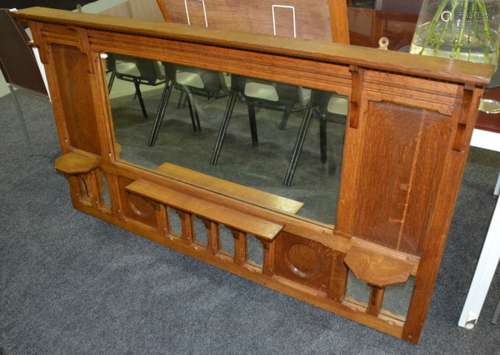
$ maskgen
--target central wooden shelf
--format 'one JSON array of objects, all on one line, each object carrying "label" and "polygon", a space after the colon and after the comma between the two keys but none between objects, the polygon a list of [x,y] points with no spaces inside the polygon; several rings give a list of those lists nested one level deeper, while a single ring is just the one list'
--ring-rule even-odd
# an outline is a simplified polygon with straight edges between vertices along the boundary
[{"label": "central wooden shelf", "polygon": [[233,229],[238,230],[254,235],[259,238],[270,241],[274,239],[283,228],[283,225],[270,222],[266,220],[219,205],[184,193],[149,182],[145,180],[138,180],[126,186],[126,190],[161,204],[169,206],[227,226]]}]

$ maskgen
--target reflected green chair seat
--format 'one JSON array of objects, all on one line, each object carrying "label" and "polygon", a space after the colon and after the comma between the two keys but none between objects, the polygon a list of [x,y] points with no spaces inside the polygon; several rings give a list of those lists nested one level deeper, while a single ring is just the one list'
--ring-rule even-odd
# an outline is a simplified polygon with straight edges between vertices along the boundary
[{"label": "reflected green chair seat", "polygon": [[231,95],[227,105],[226,110],[212,153],[210,164],[216,165],[220,156],[226,133],[238,98],[242,98],[247,104],[252,142],[254,146],[258,145],[258,140],[256,114],[255,106],[284,111],[279,128],[285,130],[290,114],[295,111],[306,110],[308,106],[312,94],[311,90],[287,84],[233,75],[231,82]]},{"label": "reflected green chair seat", "polygon": [[275,87],[273,85],[265,84],[257,82],[250,82],[245,85],[244,94],[246,97],[274,102],[279,102],[279,97]]},{"label": "reflected green chair seat", "polygon": [[201,127],[198,109],[194,96],[195,95],[203,96],[209,99],[227,96],[227,82],[228,78],[218,72],[175,64],[169,63],[162,63],[168,83],[163,93],[157,115],[149,138],[147,144],[151,146],[155,145],[159,134],[166,111],[167,106],[173,89],[175,88],[181,91],[179,98],[178,108],[187,102],[189,109],[194,132],[201,131]]},{"label": "reflected green chair seat", "polygon": [[108,84],[108,91],[111,93],[115,78],[133,83],[135,88],[135,93],[139,101],[143,115],[147,119],[147,113],[140,87],[142,85],[157,86],[165,83],[166,77],[163,67],[160,62],[123,55],[113,54],[108,54],[107,62],[107,66],[111,74]]},{"label": "reflected green chair seat", "polygon": [[327,109],[328,113],[333,114],[344,116],[347,116],[348,112],[349,101],[348,101],[347,97],[341,96],[333,95],[329,101],[328,104]]},{"label": "reflected green chair seat", "polygon": [[140,77],[140,73],[138,68],[136,64],[132,62],[129,62],[120,60],[116,60],[116,72],[122,74],[129,76],[131,76]]},{"label": "reflected green chair seat", "polygon": [[205,86],[201,77],[198,73],[193,72],[181,71],[177,71],[176,76],[176,82],[180,85],[199,89],[203,89],[206,87]]}]

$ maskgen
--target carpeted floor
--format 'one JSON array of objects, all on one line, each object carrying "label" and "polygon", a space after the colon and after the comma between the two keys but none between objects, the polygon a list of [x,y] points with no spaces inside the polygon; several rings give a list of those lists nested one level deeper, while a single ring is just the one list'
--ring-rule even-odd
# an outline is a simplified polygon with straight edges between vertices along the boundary
[{"label": "carpeted floor", "polygon": [[414,346],[316,308],[178,254],[98,220],[75,211],[71,208],[65,179],[53,171],[53,160],[58,154],[51,111],[45,99],[24,94],[22,99],[33,142],[32,156],[23,141],[15,108],[9,95],[0,99],[0,160],[0,347],[5,354],[95,354],[212,353],[216,354],[267,353],[395,354],[500,354],[500,327],[489,323],[500,294],[500,273],[496,277],[478,325],[471,331],[457,328],[457,322],[495,203],[492,190],[500,164],[499,154],[476,150],[471,154],[429,316],[420,345]]}]

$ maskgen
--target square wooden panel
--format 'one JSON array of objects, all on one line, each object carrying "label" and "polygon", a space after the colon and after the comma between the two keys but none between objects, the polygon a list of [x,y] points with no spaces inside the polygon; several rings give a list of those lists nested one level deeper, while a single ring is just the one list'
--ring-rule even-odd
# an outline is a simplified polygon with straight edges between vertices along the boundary
[{"label": "square wooden panel", "polygon": [[419,240],[423,234],[431,207],[433,186],[438,184],[442,163],[447,153],[451,132],[451,117],[432,111],[408,107],[388,102],[369,102],[365,118],[366,124],[361,164],[364,168],[358,182],[359,194],[359,202],[355,219],[356,223],[352,233],[391,248],[418,254]]}]

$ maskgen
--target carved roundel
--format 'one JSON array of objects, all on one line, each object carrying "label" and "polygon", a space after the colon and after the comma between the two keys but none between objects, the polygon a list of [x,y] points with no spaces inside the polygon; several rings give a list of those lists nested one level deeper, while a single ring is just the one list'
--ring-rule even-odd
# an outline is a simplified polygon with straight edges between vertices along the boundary
[{"label": "carved roundel", "polygon": [[287,265],[292,272],[296,275],[302,278],[311,278],[320,272],[321,267],[320,262],[320,258],[316,250],[309,246],[305,244],[293,244],[288,250],[285,256]]},{"label": "carved roundel", "polygon": [[154,206],[143,198],[139,196],[133,194],[129,194],[128,198],[128,202],[131,209],[136,215],[145,218],[152,216],[155,212]]}]

